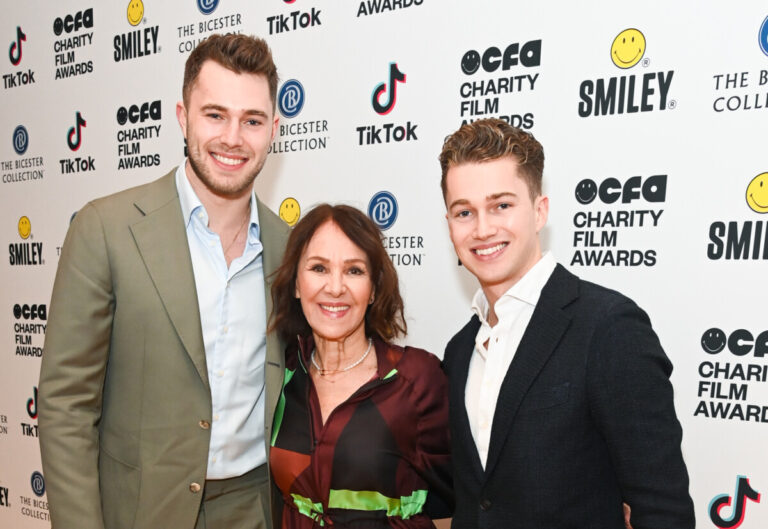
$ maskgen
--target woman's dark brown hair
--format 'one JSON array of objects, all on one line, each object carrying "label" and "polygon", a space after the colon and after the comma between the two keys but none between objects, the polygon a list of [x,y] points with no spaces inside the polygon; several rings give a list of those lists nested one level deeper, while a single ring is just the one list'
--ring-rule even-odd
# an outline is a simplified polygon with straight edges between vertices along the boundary
[{"label": "woman's dark brown hair", "polygon": [[327,222],[331,222],[338,226],[347,237],[366,254],[370,267],[370,276],[373,286],[374,300],[365,313],[365,331],[367,336],[377,335],[385,341],[406,334],[407,328],[404,317],[404,305],[400,294],[397,273],[383,245],[381,232],[367,216],[355,208],[343,205],[320,204],[307,213],[294,227],[289,237],[282,263],[275,273],[272,288],[273,309],[270,330],[276,330],[286,342],[291,341],[298,335],[309,336],[311,329],[303,313],[300,302],[295,296],[297,274],[302,254],[318,228]]}]

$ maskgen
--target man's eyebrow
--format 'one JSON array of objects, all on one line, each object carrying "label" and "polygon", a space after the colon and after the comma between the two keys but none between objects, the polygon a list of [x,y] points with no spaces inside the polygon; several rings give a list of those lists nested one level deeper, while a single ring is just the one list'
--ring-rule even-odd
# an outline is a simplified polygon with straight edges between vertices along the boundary
[{"label": "man's eyebrow", "polygon": [[[224,113],[230,112],[228,108],[218,104],[210,103],[202,106],[201,109],[204,111],[215,110]],[[265,111],[256,109],[247,109],[243,112],[247,115],[255,115],[263,117],[268,117],[268,115]]]}]

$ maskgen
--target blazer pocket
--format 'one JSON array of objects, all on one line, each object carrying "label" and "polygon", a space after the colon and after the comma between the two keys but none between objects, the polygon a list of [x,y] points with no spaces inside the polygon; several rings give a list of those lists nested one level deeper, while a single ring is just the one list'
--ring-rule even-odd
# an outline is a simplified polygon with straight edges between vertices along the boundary
[{"label": "blazer pocket", "polygon": [[544,388],[537,388],[533,391],[527,394],[521,406],[521,411],[529,411],[540,410],[554,407],[563,404],[568,400],[570,389],[570,382],[566,382],[561,384]]},{"label": "blazer pocket", "polygon": [[99,474],[102,508],[105,527],[119,529],[129,529],[133,527],[138,504],[139,491],[140,487],[141,469],[127,464],[114,457],[102,448],[100,452],[99,463]]}]

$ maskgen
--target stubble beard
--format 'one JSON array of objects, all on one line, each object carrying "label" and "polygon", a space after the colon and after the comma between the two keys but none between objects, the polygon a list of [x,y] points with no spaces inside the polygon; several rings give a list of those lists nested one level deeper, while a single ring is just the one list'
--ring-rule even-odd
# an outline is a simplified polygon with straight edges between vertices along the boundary
[{"label": "stubble beard", "polygon": [[242,180],[230,179],[223,181],[217,181],[212,175],[202,158],[207,155],[207,152],[202,152],[197,148],[190,145],[188,151],[189,153],[188,158],[190,165],[198,179],[213,193],[219,196],[226,197],[234,197],[241,196],[247,190],[251,189],[256,178],[262,169],[266,160],[266,156],[262,157],[258,164],[254,169],[252,173],[248,174]]}]

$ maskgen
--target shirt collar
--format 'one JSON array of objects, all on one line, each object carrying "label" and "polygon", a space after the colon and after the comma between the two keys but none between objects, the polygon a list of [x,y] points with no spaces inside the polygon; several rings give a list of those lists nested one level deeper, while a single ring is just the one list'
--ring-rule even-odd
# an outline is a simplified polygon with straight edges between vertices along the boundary
[{"label": "shirt collar", "polygon": [[[510,313],[509,308],[514,304],[514,300],[518,300],[535,307],[539,299],[542,290],[549,279],[557,264],[552,252],[546,251],[541,258],[523,277],[501,296],[494,307],[497,316],[501,321],[506,313]],[[472,310],[479,318],[482,324],[486,322],[489,307],[488,300],[480,287],[474,295],[472,303]]]},{"label": "shirt collar", "polygon": [[[176,188],[179,196],[183,219],[186,227],[189,227],[193,215],[200,211],[203,216],[201,220],[206,227],[208,226],[208,214],[194,190],[187,177],[185,168],[187,160],[185,157],[184,162],[178,166],[175,175]],[[257,205],[254,191],[252,189],[250,200],[250,232],[255,228],[255,236],[258,237],[259,233],[259,229]]]}]

